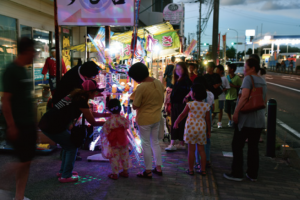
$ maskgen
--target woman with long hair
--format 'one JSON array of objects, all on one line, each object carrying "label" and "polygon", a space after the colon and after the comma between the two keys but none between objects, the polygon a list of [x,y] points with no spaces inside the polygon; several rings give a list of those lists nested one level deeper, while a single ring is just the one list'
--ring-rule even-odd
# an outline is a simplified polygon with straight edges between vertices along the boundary
[{"label": "woman with long hair", "polygon": [[[179,62],[178,64],[177,62],[175,69],[173,73],[173,87],[171,95],[171,118],[172,124],[174,124],[177,118],[182,112],[184,109],[186,104],[184,101],[185,98],[190,91],[191,86],[192,82],[189,77],[188,70],[186,64],[183,62]],[[171,144],[164,150],[169,151],[174,151],[178,149],[185,149],[185,145],[183,140],[184,132],[186,117],[178,124],[178,129],[171,128]],[[176,140],[180,140],[180,144],[179,144],[175,146],[175,142]]]}]

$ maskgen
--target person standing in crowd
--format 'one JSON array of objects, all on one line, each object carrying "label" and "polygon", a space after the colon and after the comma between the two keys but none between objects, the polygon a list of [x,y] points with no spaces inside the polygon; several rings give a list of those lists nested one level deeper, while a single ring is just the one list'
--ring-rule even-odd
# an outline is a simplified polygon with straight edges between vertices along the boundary
[{"label": "person standing in crowd", "polygon": [[[228,80],[224,75],[224,66],[220,65],[219,64],[216,68],[216,73],[220,75],[222,82],[222,87],[221,85],[223,92],[219,95],[218,99],[219,103],[219,113],[217,126],[218,128],[222,128],[222,122],[223,112],[225,101],[226,99],[225,94],[228,89],[230,89],[230,86]],[[213,114],[212,119],[213,121],[216,115],[216,114]]]},{"label": "person standing in crowd", "polygon": [[78,65],[69,70],[62,78],[57,86],[56,91],[54,95],[52,100],[53,104],[57,103],[63,98],[69,94],[75,89],[78,88],[82,88],[82,83],[86,80],[90,80],[95,79],[95,78],[99,73],[100,67],[92,61],[88,61],[81,65]]},{"label": "person standing in crowd", "polygon": [[[184,62],[180,62],[176,64],[176,67],[173,74],[173,87],[171,95],[171,118],[172,124],[174,124],[177,117],[181,114],[184,109],[186,104],[184,101],[184,99],[190,91],[190,88],[193,82],[189,79],[187,66]],[[171,130],[171,144],[164,150],[168,151],[174,151],[178,149],[185,149],[185,144],[183,140],[185,123],[186,119],[185,117],[179,124],[177,129],[174,129],[172,125]],[[181,143],[175,146],[175,142],[176,140],[179,140]]]},{"label": "person standing in crowd", "polygon": [[[216,73],[214,73],[215,65],[213,62],[209,62],[207,66],[207,74],[204,75],[205,80],[207,84],[207,89],[213,93],[214,94],[215,102],[215,108],[213,112],[214,113],[218,113],[219,111],[218,99],[219,95],[224,91],[219,87],[222,85],[222,81],[220,75]],[[211,125],[212,127],[213,123],[213,121]],[[211,126],[211,130],[213,129]]]},{"label": "person standing in crowd", "polygon": [[291,60],[289,64],[290,69],[293,74],[293,60]]},{"label": "person standing in crowd", "polygon": [[[46,81],[46,76],[48,72],[49,74],[49,83],[52,96],[54,95],[56,88],[57,84],[56,86],[56,51],[55,47],[52,47],[51,50],[51,56],[46,59],[42,72],[42,73],[44,76],[44,81]],[[66,74],[67,70],[64,62],[62,58],[61,64],[63,65],[61,67],[62,71],[62,75]]]},{"label": "person standing in crowd", "polygon": [[195,78],[197,78],[197,65],[193,63],[189,63],[188,65],[189,75],[191,81],[194,82]]},{"label": "person standing in crowd", "polygon": [[281,68],[284,73],[286,70],[286,65],[284,60],[282,60],[281,64]]},{"label": "person standing in crowd", "polygon": [[[162,115],[161,111],[164,100],[164,87],[162,83],[158,80],[149,76],[149,72],[147,67],[142,63],[139,62],[131,66],[128,72],[129,76],[138,83],[140,84],[136,89],[134,94],[132,106],[134,110],[137,110],[136,123],[137,121],[140,136],[141,140],[141,145],[143,149],[144,160],[146,169],[142,172],[137,174],[137,177],[144,178],[152,179],[152,172],[162,177],[162,171],[161,167],[162,163],[161,150],[159,143],[159,131],[160,123]],[[156,167],[152,170],[152,152],[155,160]]]},{"label": "person standing in crowd", "polygon": [[[235,124],[237,124],[234,133],[232,144],[233,159],[231,173],[227,174],[225,172],[224,177],[227,179],[235,181],[243,181],[243,150],[245,143],[246,138],[248,138],[248,149],[247,166],[246,177],[252,181],[256,181],[258,176],[259,164],[259,152],[258,145],[260,136],[262,131],[265,127],[265,109],[253,110],[253,112],[248,112],[246,113],[240,112],[241,108],[245,105],[253,87],[262,88],[263,90],[263,98],[266,104],[266,98],[267,88],[265,80],[258,76],[260,69],[259,61],[253,58],[251,58],[246,61],[245,72],[246,77],[244,79],[241,88],[241,96],[238,100],[236,109],[233,118]],[[254,87],[252,84],[252,81],[250,76],[252,76],[254,83]]]},{"label": "person standing in crowd", "polygon": [[172,79],[174,67],[175,58],[173,55],[171,58],[171,63],[167,65],[165,71],[164,75],[164,79],[166,83],[166,87],[167,87],[171,88],[172,86]]},{"label": "person standing in crowd", "polygon": [[93,126],[102,126],[104,122],[96,122],[90,109],[88,103],[88,99],[95,99],[93,98],[104,90],[99,88],[95,80],[86,80],[82,85],[82,89],[76,89],[69,94],[54,105],[54,107],[45,114],[44,114],[39,123],[39,127],[45,135],[55,142],[59,144],[62,148],[62,162],[61,167],[59,173],[57,173],[58,181],[62,183],[74,182],[78,182],[78,173],[73,170],[78,148],[71,142],[70,137],[71,136],[70,132],[81,114],[85,117],[88,122]]},{"label": "person standing in crowd", "polygon": [[[203,85],[206,90],[207,96],[205,100],[202,101],[210,105],[210,122],[212,122],[212,113],[214,109],[214,94],[207,90],[207,85],[203,76],[199,76],[194,80],[194,84],[199,84]],[[211,167],[210,154],[211,139],[209,138],[207,138],[207,142],[205,146],[204,145],[206,157],[206,168],[210,168]],[[200,158],[200,155],[196,145],[195,157],[196,155],[196,160],[195,169],[201,170]],[[188,101],[189,96],[190,98],[191,91],[185,99],[187,103]],[[205,130],[208,132],[209,129]]]},{"label": "person standing in crowd", "polygon": [[[108,104],[108,109],[112,116],[106,120],[103,126],[103,132],[105,136],[101,139],[107,138],[111,150],[105,149],[102,145],[102,156],[104,151],[110,154],[109,159],[111,165],[112,173],[107,176],[113,180],[117,180],[120,176],[125,178],[129,177],[128,169],[130,166],[130,160],[128,148],[129,141],[127,137],[127,130],[130,124],[129,120],[124,117],[120,115],[122,109],[120,101],[117,99],[111,99]],[[120,169],[123,169],[123,171],[119,173]]]},{"label": "person standing in crowd", "polygon": [[[6,67],[1,79],[3,84],[2,110],[7,124],[7,139],[13,147],[15,154],[19,160],[17,163],[11,163],[9,167],[7,167],[10,172],[5,174],[6,178],[1,178],[1,182],[5,180],[5,186],[7,186],[7,180],[12,176],[16,176],[16,185],[15,200],[30,200],[24,196],[25,190],[29,174],[31,162],[35,155],[37,134],[36,133],[36,126],[33,111],[33,99],[31,94],[32,88],[32,80],[27,75],[26,65],[32,64],[36,53],[33,40],[24,37],[18,40],[18,55],[15,60]],[[5,167],[1,168],[4,172]]]},{"label": "person standing in crowd", "polygon": [[237,66],[234,64],[229,64],[228,67],[228,72],[229,74],[225,77],[227,78],[230,85],[230,89],[227,90],[226,95],[225,108],[225,112],[227,113],[229,120],[228,125],[229,127],[233,127],[232,114],[233,116],[236,105],[236,102],[238,97],[238,93],[240,88],[242,84],[242,81],[240,77],[235,74],[235,73]]},{"label": "person standing in crowd", "polygon": [[185,125],[184,140],[188,145],[188,155],[189,169],[185,172],[190,175],[194,175],[194,169],[195,155],[196,145],[198,151],[201,156],[201,169],[198,173],[205,176],[206,174],[206,156],[204,146],[206,143],[206,139],[211,137],[210,128],[206,133],[206,126],[210,127],[210,104],[202,102],[207,98],[206,90],[202,84],[193,84],[190,93],[191,98],[195,101],[187,103],[185,107],[183,112],[179,115],[175,122],[173,126],[175,130],[179,127],[179,123],[188,115],[188,117]]},{"label": "person standing in crowd", "polygon": [[[265,80],[266,80],[265,78],[266,72],[266,70],[264,68],[260,68],[260,69],[258,73],[258,77],[259,76]],[[253,58],[257,60],[259,63],[259,67],[260,65],[260,57],[256,54],[252,54],[248,57],[251,58]],[[262,143],[263,141],[262,136],[260,136],[259,142]],[[248,139],[245,141],[248,142]]]}]

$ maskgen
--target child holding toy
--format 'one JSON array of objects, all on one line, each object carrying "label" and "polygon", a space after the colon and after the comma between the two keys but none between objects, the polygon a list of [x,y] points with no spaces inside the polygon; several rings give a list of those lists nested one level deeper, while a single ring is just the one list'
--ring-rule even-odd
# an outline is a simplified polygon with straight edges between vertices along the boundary
[{"label": "child holding toy", "polygon": [[205,169],[206,167],[206,156],[204,146],[207,142],[207,138],[210,138],[211,133],[210,126],[211,123],[210,118],[210,104],[203,102],[207,97],[206,90],[202,84],[194,84],[191,89],[191,94],[190,92],[191,98],[195,101],[188,102],[183,111],[176,120],[174,124],[174,129],[178,129],[178,125],[188,114],[188,117],[186,121],[184,135],[184,139],[185,143],[188,143],[188,155],[189,169],[185,172],[190,175],[194,175],[195,150],[197,144],[197,148],[201,157],[201,164],[202,168],[198,173],[204,176],[206,175]]},{"label": "child holding toy", "polygon": [[[103,132],[109,142],[109,146],[110,150],[104,149],[102,150],[105,157],[109,158],[112,170],[112,174],[109,174],[108,177],[114,180],[118,180],[118,175],[123,177],[128,178],[129,175],[128,170],[130,164],[128,146],[127,130],[129,127],[129,121],[120,115],[121,109],[121,102],[117,99],[111,99],[108,104],[108,109],[112,114],[110,118],[106,120],[105,124],[103,126]],[[124,169],[120,174],[119,171],[119,170]]]}]

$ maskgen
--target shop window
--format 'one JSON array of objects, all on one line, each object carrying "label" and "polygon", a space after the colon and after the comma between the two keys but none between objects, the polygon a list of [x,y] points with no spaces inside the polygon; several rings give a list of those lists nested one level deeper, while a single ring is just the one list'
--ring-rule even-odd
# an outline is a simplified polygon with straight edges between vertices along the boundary
[{"label": "shop window", "polygon": [[[24,37],[26,37],[32,39],[32,27],[27,26],[23,25],[20,25],[20,34],[21,38]],[[28,73],[28,77],[31,79],[33,79],[33,65],[32,63],[26,66],[26,68]]]},{"label": "shop window", "polygon": [[[2,74],[7,64],[8,64],[13,61],[17,53],[17,24],[16,19],[1,15],[0,16],[0,75],[2,78]],[[0,91],[3,91],[2,82],[0,82]]]},{"label": "shop window", "polygon": [[[43,80],[42,70],[46,59],[50,56],[50,46],[49,48],[50,40],[50,32],[36,29],[34,29],[33,32],[33,38],[36,42],[36,46],[35,48],[37,52],[37,54],[33,62],[33,72],[35,89],[35,93],[39,93],[40,92],[42,88],[39,84],[46,84],[49,82]],[[48,78],[48,73],[47,75],[47,80]]]},{"label": "shop window", "polygon": [[152,0],[152,2],[154,5],[152,7],[152,11],[155,12],[163,12],[164,9],[168,4],[173,3],[173,0]]}]

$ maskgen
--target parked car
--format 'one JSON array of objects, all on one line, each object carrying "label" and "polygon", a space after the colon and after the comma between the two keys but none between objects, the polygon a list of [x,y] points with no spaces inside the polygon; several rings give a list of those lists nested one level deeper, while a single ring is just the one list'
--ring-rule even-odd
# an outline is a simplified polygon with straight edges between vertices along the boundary
[{"label": "parked car", "polygon": [[245,63],[243,62],[234,62],[231,64],[236,64],[237,68],[235,74],[239,76],[241,78],[245,77],[244,76],[244,69]]}]

